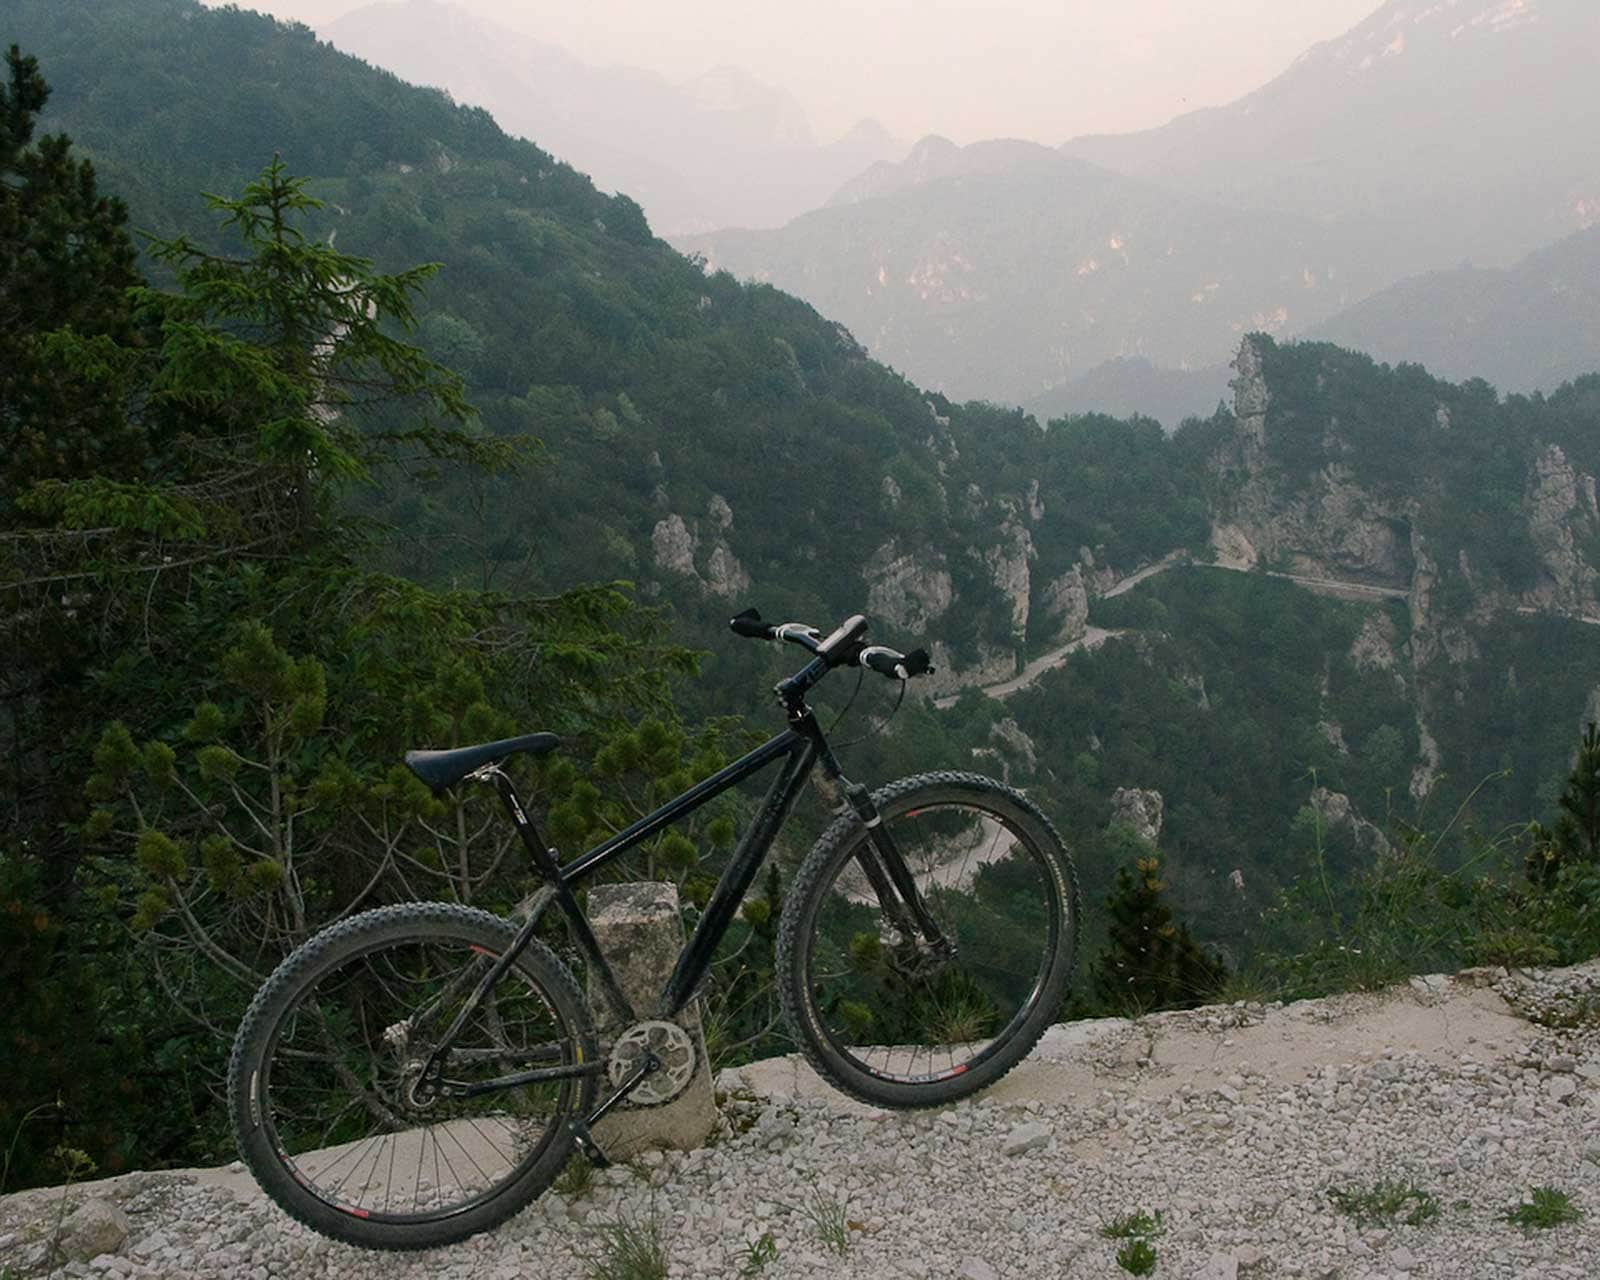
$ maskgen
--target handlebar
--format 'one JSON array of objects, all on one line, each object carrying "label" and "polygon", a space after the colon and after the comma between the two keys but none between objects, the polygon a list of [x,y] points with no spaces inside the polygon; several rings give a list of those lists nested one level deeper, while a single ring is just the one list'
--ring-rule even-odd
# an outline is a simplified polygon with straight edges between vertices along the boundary
[{"label": "handlebar", "polygon": [[829,668],[845,665],[857,665],[871,669],[886,677],[904,681],[933,671],[928,652],[920,647],[908,654],[884,646],[861,643],[867,628],[865,617],[852,615],[825,639],[816,627],[796,622],[777,624],[765,623],[757,610],[749,607],[731,619],[729,625],[733,633],[750,638],[796,643],[815,655]]}]

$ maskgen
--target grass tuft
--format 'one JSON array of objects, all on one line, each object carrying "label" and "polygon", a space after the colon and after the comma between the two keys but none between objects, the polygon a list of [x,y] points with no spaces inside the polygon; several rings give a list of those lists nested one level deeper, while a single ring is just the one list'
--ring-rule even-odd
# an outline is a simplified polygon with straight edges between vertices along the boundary
[{"label": "grass tuft", "polygon": [[836,1198],[829,1195],[818,1188],[814,1188],[805,1203],[797,1207],[797,1211],[812,1224],[818,1236],[826,1247],[836,1255],[843,1256],[848,1250],[850,1243],[849,1228],[845,1205]]},{"label": "grass tuft", "polygon": [[1584,1212],[1573,1203],[1569,1194],[1557,1187],[1544,1186],[1533,1188],[1530,1199],[1521,1203],[1506,1213],[1506,1220],[1527,1229],[1549,1229],[1576,1222],[1584,1216]]},{"label": "grass tuft", "polygon": [[1362,1223],[1404,1224],[1414,1226],[1424,1225],[1438,1219],[1441,1207],[1435,1195],[1413,1181],[1384,1178],[1368,1187],[1330,1187],[1326,1193],[1335,1208]]},{"label": "grass tuft", "polygon": [[1109,1239],[1148,1239],[1159,1235],[1163,1232],[1162,1214],[1158,1209],[1153,1216],[1142,1209],[1110,1220],[1103,1224],[1100,1230],[1102,1237]]},{"label": "grass tuft", "polygon": [[597,1249],[587,1259],[587,1280],[667,1280],[667,1261],[658,1221],[653,1214],[643,1222],[625,1217],[596,1225]]},{"label": "grass tuft", "polygon": [[551,1188],[567,1199],[584,1199],[592,1192],[595,1181],[595,1167],[589,1159],[582,1155],[574,1154],[553,1181]]},{"label": "grass tuft", "polygon": [[1116,1250],[1115,1258],[1119,1267],[1133,1275],[1140,1276],[1149,1274],[1156,1265],[1157,1253],[1150,1241],[1162,1233],[1164,1229],[1161,1210],[1157,1210],[1152,1214],[1141,1209],[1113,1218],[1102,1224],[1099,1232],[1104,1238],[1121,1240],[1125,1242]]},{"label": "grass tuft", "polygon": [[770,1231],[764,1233],[755,1241],[747,1245],[746,1256],[740,1271],[741,1280],[750,1280],[761,1272],[770,1263],[776,1260],[778,1252],[775,1240]]}]

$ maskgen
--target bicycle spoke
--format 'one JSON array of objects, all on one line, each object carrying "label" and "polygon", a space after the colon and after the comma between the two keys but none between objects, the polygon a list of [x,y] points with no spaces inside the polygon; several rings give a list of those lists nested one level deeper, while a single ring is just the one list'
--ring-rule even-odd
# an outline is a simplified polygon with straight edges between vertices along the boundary
[{"label": "bicycle spoke", "polygon": [[1033,1009],[1054,950],[1056,884],[1048,865],[999,813],[954,801],[929,805],[885,817],[876,850],[892,849],[901,859],[948,950],[901,932],[852,854],[839,854],[831,879],[822,886],[804,980],[830,1049],[880,1079],[914,1082],[956,1077],[982,1062]]},{"label": "bicycle spoke", "polygon": [[[362,1217],[432,1218],[465,1207],[509,1184],[557,1133],[550,1120],[584,1084],[577,1078],[503,1088],[469,1099],[419,1090],[420,1074],[437,1049],[420,1026],[431,1018],[437,1031],[456,1018],[486,971],[482,955],[462,940],[407,938],[366,950],[326,973],[282,1019],[262,1097],[285,1160],[306,1191],[342,1211]],[[549,1001],[514,965],[472,1010],[441,1060],[445,1079],[469,1085],[530,1066],[557,1067],[574,1060],[573,1049]]]}]

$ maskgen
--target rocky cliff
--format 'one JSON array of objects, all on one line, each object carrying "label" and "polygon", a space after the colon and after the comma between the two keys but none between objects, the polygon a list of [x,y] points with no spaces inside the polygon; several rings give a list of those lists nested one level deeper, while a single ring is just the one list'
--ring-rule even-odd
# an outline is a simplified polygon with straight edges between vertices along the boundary
[{"label": "rocky cliff", "polygon": [[[1510,610],[1600,621],[1600,576],[1590,558],[1600,526],[1596,478],[1577,467],[1559,442],[1531,439],[1504,443],[1521,454],[1514,461],[1520,499],[1495,535],[1529,553],[1519,575],[1483,562],[1494,558],[1452,536],[1462,511],[1480,524],[1479,494],[1446,466],[1430,467],[1430,460],[1450,458],[1458,430],[1446,386],[1417,422],[1391,424],[1422,445],[1406,459],[1410,473],[1377,486],[1360,472],[1362,441],[1353,440],[1331,407],[1302,403],[1273,414],[1280,401],[1267,369],[1284,349],[1258,334],[1245,337],[1233,362],[1233,421],[1209,462],[1216,493],[1212,546],[1216,562],[1228,568],[1272,570],[1328,586],[1339,584],[1407,600],[1415,632],[1431,658],[1439,647],[1459,658],[1466,653],[1459,626],[1468,619],[1480,622]],[[1294,435],[1315,435],[1317,467],[1299,470],[1283,465]],[[1318,391],[1336,376],[1395,376],[1365,368],[1327,370],[1316,375]],[[1441,611],[1438,588],[1450,584],[1451,607]]]}]

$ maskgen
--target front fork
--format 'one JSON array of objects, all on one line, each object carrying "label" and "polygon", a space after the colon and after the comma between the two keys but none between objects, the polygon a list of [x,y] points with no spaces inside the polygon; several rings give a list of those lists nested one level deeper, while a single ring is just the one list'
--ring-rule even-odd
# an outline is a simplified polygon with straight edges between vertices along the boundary
[{"label": "front fork", "polygon": [[815,780],[825,800],[836,807],[838,792],[842,789],[846,802],[867,831],[868,838],[854,856],[872,887],[885,920],[907,940],[920,937],[934,955],[947,959],[955,951],[928,911],[912,873],[886,826],[868,787],[847,778],[821,732],[809,708],[791,709],[790,719],[797,729],[810,734],[817,745],[822,777]]}]

